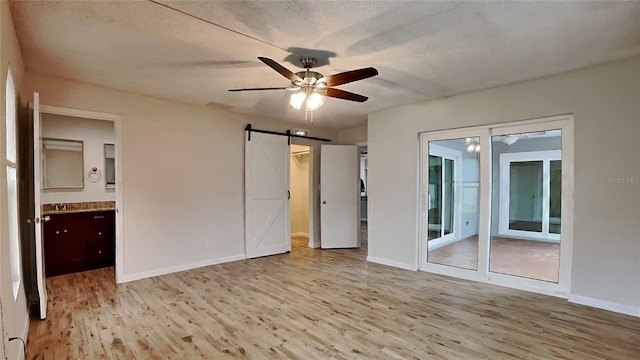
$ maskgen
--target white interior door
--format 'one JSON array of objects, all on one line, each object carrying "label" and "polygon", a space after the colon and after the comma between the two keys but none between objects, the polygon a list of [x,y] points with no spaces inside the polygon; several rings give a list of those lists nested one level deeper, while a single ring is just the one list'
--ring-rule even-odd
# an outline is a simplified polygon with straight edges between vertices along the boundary
[{"label": "white interior door", "polygon": [[290,230],[289,182],[290,151],[287,137],[269,134],[252,132],[245,140],[245,201],[246,253],[248,258],[252,258],[282,253],[291,251]]},{"label": "white interior door", "polygon": [[42,225],[41,202],[40,197],[42,176],[41,171],[41,158],[42,154],[41,149],[40,130],[41,117],[39,99],[39,93],[34,93],[33,118],[34,148],[34,205],[35,213],[34,212],[35,231],[36,271],[37,275],[37,288],[39,295],[40,317],[46,319],[47,299],[47,295],[44,268],[44,246],[42,232]]},{"label": "white interior door", "polygon": [[358,247],[359,243],[358,239],[359,219],[358,206],[360,202],[360,184],[358,174],[358,155],[356,146],[338,145],[321,145],[321,152],[320,186],[321,204],[321,248],[351,248]]}]

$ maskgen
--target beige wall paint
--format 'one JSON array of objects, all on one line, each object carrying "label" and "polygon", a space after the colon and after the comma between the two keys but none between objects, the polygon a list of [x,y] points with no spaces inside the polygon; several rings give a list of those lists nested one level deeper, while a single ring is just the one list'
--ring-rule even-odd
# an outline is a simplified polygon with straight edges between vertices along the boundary
[{"label": "beige wall paint", "polygon": [[290,187],[291,197],[290,201],[291,223],[291,234],[309,234],[309,154],[296,156],[292,155],[296,152],[309,150],[307,146],[292,145],[291,150],[292,154],[291,159],[290,174]]},{"label": "beige wall paint", "polygon": [[640,104],[640,56],[586,69],[458,96],[391,109],[370,115],[368,125],[368,151],[373,160],[369,166],[369,256],[415,266],[417,253],[417,215],[418,132],[506,122],[570,113],[574,114],[575,145],[574,238],[571,296],[578,296],[609,304],[616,304],[640,311],[640,184],[631,182],[623,184],[611,183],[610,179],[621,178],[640,179]]},{"label": "beige wall paint", "polygon": [[339,130],[338,135],[338,144],[351,145],[366,143],[367,141],[367,124],[361,126]]},{"label": "beige wall paint", "polygon": [[19,100],[23,94],[22,89],[25,70],[7,1],[1,1],[0,6],[0,77],[1,81],[0,112],[0,158],[2,162],[0,169],[0,299],[2,303],[2,327],[6,333],[2,335],[3,340],[0,344],[0,354],[4,355],[11,359],[20,359],[24,357],[21,344],[17,341],[7,343],[7,337],[19,336],[25,339],[28,331],[28,318],[24,288],[22,284],[16,300],[13,296],[12,287],[8,232],[7,199],[5,195],[7,191],[6,170],[5,164],[6,160],[5,141],[6,137],[6,96],[5,92],[7,73],[10,68]]},{"label": "beige wall paint", "polygon": [[[69,190],[63,191],[52,189],[43,191],[41,198],[41,204],[75,202],[108,201],[115,201],[115,191],[111,189],[107,190],[105,180],[105,162],[104,143],[115,144],[114,122],[51,114],[42,114],[41,127],[41,134],[43,138],[47,138],[83,141],[84,188],[80,190]],[[94,166],[102,172],[102,179],[98,182],[89,181],[88,172]]]},{"label": "beige wall paint", "polygon": [[[28,90],[40,92],[41,104],[121,115],[120,140],[122,175],[122,203],[117,205],[122,219],[122,280],[129,280],[244,257],[244,153],[245,124],[250,123],[257,128],[284,132],[300,125],[263,118],[233,114],[213,109],[164,100],[27,72],[26,83]],[[313,136],[336,138],[337,132],[305,125]],[[319,237],[319,211],[313,213],[315,236]],[[320,143],[301,139],[293,139],[298,144],[319,147]]]}]

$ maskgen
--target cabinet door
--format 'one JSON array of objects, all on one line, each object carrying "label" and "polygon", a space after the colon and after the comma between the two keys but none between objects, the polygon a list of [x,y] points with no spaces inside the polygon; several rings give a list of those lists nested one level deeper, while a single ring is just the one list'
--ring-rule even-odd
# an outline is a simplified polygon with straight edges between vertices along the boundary
[{"label": "cabinet door", "polygon": [[87,269],[87,252],[86,231],[86,227],[83,214],[64,214],[65,219],[65,223],[62,227],[62,236],[63,260],[65,271],[65,273],[79,272]]},{"label": "cabinet door", "polygon": [[45,276],[49,277],[64,274],[63,257],[63,251],[62,228],[64,224],[63,218],[59,216],[51,216],[51,220],[44,223],[44,236],[43,243],[44,241],[45,272]]}]

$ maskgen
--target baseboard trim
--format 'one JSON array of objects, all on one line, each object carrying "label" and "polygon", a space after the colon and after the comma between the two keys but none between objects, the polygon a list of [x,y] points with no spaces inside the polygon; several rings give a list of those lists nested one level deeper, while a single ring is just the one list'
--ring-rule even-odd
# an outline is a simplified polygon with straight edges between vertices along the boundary
[{"label": "baseboard trim", "polygon": [[578,295],[571,295],[568,297],[569,302],[615,312],[637,317],[640,317],[640,306],[632,306],[603,300],[599,299],[582,296]]},{"label": "baseboard trim", "polygon": [[412,271],[416,271],[418,270],[418,266],[414,264],[409,264],[380,258],[369,256],[367,256],[367,261],[375,263],[389,266],[403,269]]},{"label": "baseboard trim", "polygon": [[296,236],[301,237],[307,237],[308,239],[309,235],[310,234],[302,232],[298,232],[296,233],[291,233],[290,237],[291,235],[292,237]]},{"label": "baseboard trim", "polygon": [[321,242],[313,242],[309,241],[309,247],[312,248],[320,248],[321,246]]},{"label": "baseboard trim", "polygon": [[174,266],[133,274],[123,275],[118,283],[124,283],[172,273],[189,270],[193,269],[217,264],[247,259],[245,254],[241,254],[232,256],[207,260]]},{"label": "baseboard trim", "polygon": [[458,241],[463,240],[462,238],[454,238],[444,239],[440,238],[438,239],[430,240],[428,243],[428,250],[431,251],[435,250],[441,247],[454,243]]}]

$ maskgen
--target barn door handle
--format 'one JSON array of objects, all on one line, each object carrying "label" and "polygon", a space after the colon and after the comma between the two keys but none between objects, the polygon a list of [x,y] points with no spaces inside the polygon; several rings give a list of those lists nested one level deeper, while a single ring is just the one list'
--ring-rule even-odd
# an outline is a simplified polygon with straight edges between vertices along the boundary
[{"label": "barn door handle", "polygon": [[290,191],[289,190],[287,191],[288,195],[288,199],[290,199]]}]

